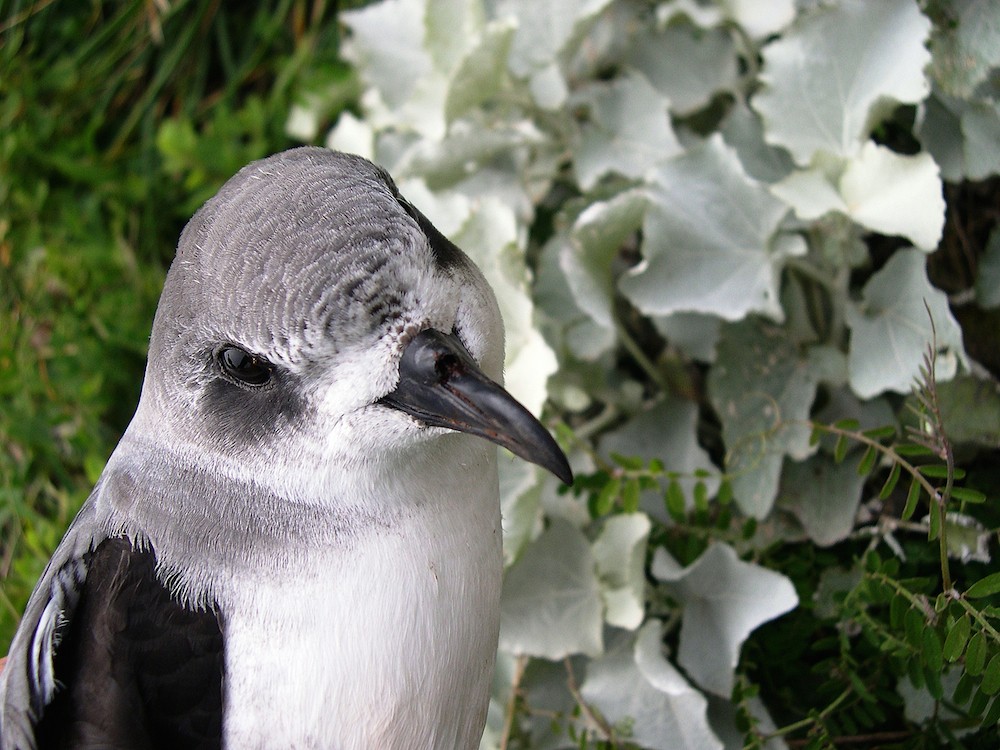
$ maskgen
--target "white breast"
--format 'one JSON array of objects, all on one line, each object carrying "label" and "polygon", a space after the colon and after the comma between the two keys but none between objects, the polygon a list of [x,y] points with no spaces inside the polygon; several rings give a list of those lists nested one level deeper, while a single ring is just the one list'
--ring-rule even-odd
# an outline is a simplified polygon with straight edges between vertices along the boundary
[{"label": "white breast", "polygon": [[389,526],[367,530],[349,547],[311,555],[299,570],[247,580],[229,581],[220,601],[225,638],[225,746],[231,749],[288,748],[335,750],[452,750],[477,747],[486,713],[498,631],[501,572],[501,537],[495,468],[490,460],[484,474],[434,478],[438,493],[412,505],[412,496],[398,499],[404,510]]}]

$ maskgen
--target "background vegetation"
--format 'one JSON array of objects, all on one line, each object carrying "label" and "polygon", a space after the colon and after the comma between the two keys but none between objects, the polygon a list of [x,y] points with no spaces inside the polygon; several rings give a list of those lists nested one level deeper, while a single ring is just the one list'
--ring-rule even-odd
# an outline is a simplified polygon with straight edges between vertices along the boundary
[{"label": "background vegetation", "polygon": [[571,454],[579,480],[570,492],[521,463],[502,462],[507,574],[500,659],[485,747],[997,747],[1000,710],[1000,571],[994,559],[1000,518],[1000,179],[1000,13],[987,2],[726,2],[389,0],[350,13],[325,2],[93,2],[0,3],[0,571],[0,643],[8,640],[34,580],[97,476],[137,401],[152,310],[180,229],[196,207],[245,162],[301,142],[323,143],[375,157],[397,177],[406,195],[473,256],[497,288],[508,326],[508,383],[531,408],[542,409]]}]

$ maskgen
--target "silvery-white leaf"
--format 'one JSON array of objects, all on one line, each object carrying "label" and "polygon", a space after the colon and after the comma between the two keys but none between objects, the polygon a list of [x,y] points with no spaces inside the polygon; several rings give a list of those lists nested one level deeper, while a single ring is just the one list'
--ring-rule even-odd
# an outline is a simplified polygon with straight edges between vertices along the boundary
[{"label": "silvery-white leaf", "polygon": [[580,531],[565,521],[555,520],[547,530],[526,548],[521,557],[507,572],[504,582],[501,609],[500,648],[514,654],[537,656],[553,660],[577,653],[595,656],[603,651],[602,627],[603,621],[600,588],[589,543]]},{"label": "silvery-white leaf", "polygon": [[744,513],[763,519],[770,511],[778,490],[778,481],[784,455],[802,459],[810,454],[808,418],[820,377],[815,356],[825,359],[826,355],[800,352],[782,329],[755,319],[724,327],[715,364],[709,373],[708,390],[710,400],[721,421],[727,452],[727,470],[730,475],[735,500]]},{"label": "silvery-white leaf", "polygon": [[707,363],[714,362],[716,355],[716,347],[720,333],[721,320],[716,316],[697,313],[677,313],[667,316],[652,316],[651,321],[656,328],[667,340],[671,345],[676,347],[693,359]]},{"label": "silvery-white leaf", "polygon": [[626,62],[641,72],[668,101],[671,112],[682,117],[706,106],[717,93],[734,90],[737,80],[737,55],[731,36],[723,30],[697,30],[686,24],[675,24],[660,30],[653,30],[635,39],[626,57]]},{"label": "silvery-white leaf", "polygon": [[923,250],[933,250],[940,240],[945,219],[945,204],[937,165],[927,153],[921,153],[911,156],[900,155],[869,141],[849,160],[840,181],[840,192],[848,208],[848,214],[858,223],[883,234],[904,236]]},{"label": "silvery-white leaf", "polygon": [[801,13],[788,31],[763,49],[762,90],[753,97],[752,106],[763,116],[767,141],[788,148],[797,163],[808,166],[818,150],[845,157],[853,155],[867,139],[871,129],[895,103],[918,103],[928,95],[929,87],[923,72],[931,57],[925,45],[931,24],[912,0],[845,0]]},{"label": "silvery-white leaf", "polygon": [[603,175],[613,173],[637,179],[661,161],[679,153],[681,148],[672,130],[667,112],[668,103],[641,74],[632,72],[606,83],[596,84],[579,94],[575,99],[589,107],[590,119],[582,128],[581,140],[574,150],[574,162],[579,184],[585,190],[590,190]]},{"label": "silvery-white leaf", "polygon": [[569,241],[561,245],[559,263],[579,308],[600,325],[611,330],[615,329],[614,302],[616,293],[613,265],[625,242],[639,230],[648,202],[642,191],[636,189],[623,192],[608,200],[591,203],[577,218],[569,234]]},{"label": "silvery-white leaf", "polygon": [[642,512],[612,516],[605,521],[597,538],[592,545],[605,606],[605,619],[609,625],[634,630],[642,623],[645,613],[645,580],[644,569],[646,554],[646,545],[651,527],[650,519]]},{"label": "silvery-white leaf", "polygon": [[941,9],[947,13],[947,20],[937,25],[933,37],[933,58],[929,69],[938,86],[950,95],[967,99],[972,97],[976,91],[1000,65],[1000,20],[995,3],[990,0],[952,0]]},{"label": "silvery-white leaf", "polygon": [[644,748],[655,750],[722,750],[722,745],[709,728],[706,716],[707,703],[703,695],[689,685],[683,677],[663,656],[662,637],[662,623],[651,619],[638,632],[634,642],[626,640],[587,666],[587,678],[581,686],[581,694],[612,726],[622,726],[632,730],[628,738]]},{"label": "silvery-white leaf", "polygon": [[786,461],[783,468],[779,505],[788,509],[797,517],[808,535],[818,546],[829,546],[845,539],[853,530],[866,476],[859,476],[856,468],[861,453],[855,452],[838,464],[825,454],[819,453],[801,462]]},{"label": "silvery-white leaf", "polygon": [[678,657],[679,663],[700,686],[723,697],[730,695],[742,645],[751,632],[761,625],[795,608],[799,602],[791,581],[783,575],[757,565],[741,561],[731,547],[722,543],[714,543],[693,563],[682,570],[664,548],[658,548],[654,554],[653,575],[669,584],[673,595],[682,602],[683,612]]},{"label": "silvery-white leaf", "polygon": [[[696,430],[698,407],[696,403],[668,395],[636,415],[622,426],[603,435],[598,443],[601,454],[608,458],[613,453],[641,458],[645,460],[657,459],[663,462],[665,469],[682,475],[679,481],[686,498],[692,499],[696,482],[703,482],[710,497],[718,491],[719,472],[704,449],[698,444]],[[668,522],[661,492],[650,492],[642,497],[642,508],[663,522]],[[706,478],[695,478],[695,472],[707,472]]]},{"label": "silvery-white leaf", "polygon": [[734,105],[719,128],[727,144],[735,149],[745,170],[753,178],[764,183],[773,183],[785,177],[795,166],[788,151],[765,142],[763,124],[759,115],[741,102]]},{"label": "silvery-white leaf", "polygon": [[869,398],[889,390],[904,393],[909,391],[919,372],[923,356],[932,340],[931,318],[936,330],[936,345],[939,353],[937,378],[943,382],[954,376],[959,362],[966,363],[961,329],[951,313],[946,295],[930,284],[925,270],[926,256],[917,249],[903,249],[895,252],[883,268],[873,275],[863,289],[861,304],[847,307],[847,320],[851,333],[848,364],[851,388],[862,398]]},{"label": "silvery-white leaf", "polygon": [[783,317],[778,298],[778,281],[785,256],[773,244],[774,236],[787,208],[784,203],[770,194],[766,188],[746,175],[736,155],[716,133],[702,145],[662,164],[649,175],[651,204],[646,213],[643,231],[643,262],[623,277],[618,287],[645,314],[665,315],[677,312],[697,312],[713,314],[727,320],[737,320],[755,311],[779,320]]},{"label": "silvery-white leaf", "polygon": [[796,10],[794,0],[719,0],[725,16],[738,24],[754,39],[761,39],[776,33],[788,25],[794,19]]}]

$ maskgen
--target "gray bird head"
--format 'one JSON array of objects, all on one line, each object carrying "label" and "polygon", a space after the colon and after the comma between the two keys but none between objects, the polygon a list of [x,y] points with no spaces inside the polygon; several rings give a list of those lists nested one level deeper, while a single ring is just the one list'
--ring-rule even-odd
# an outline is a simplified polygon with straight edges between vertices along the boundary
[{"label": "gray bird head", "polygon": [[569,478],[565,458],[542,427],[502,390],[503,328],[495,297],[476,266],[400,196],[388,174],[365,159],[317,148],[299,148],[250,164],[233,177],[192,219],[182,234],[154,322],[144,389],[133,427],[197,461],[211,460],[211,470],[244,477],[284,468],[302,479],[301,493],[314,494],[307,477],[323,476],[325,467],[365,463],[368,473],[397,464],[405,453],[450,429],[479,435]]}]

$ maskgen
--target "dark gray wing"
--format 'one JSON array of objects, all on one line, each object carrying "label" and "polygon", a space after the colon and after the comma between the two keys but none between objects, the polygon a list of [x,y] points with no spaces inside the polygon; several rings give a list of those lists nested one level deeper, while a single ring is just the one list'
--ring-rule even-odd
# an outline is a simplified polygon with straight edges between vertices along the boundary
[{"label": "dark gray wing", "polygon": [[204,750],[221,747],[223,650],[221,632],[215,612],[192,610],[180,605],[157,578],[155,554],[148,548],[137,548],[126,538],[104,538],[89,532],[96,527],[90,506],[84,506],[36,588],[15,640],[0,689],[3,701],[0,734],[3,750],[42,748],[178,748]]},{"label": "dark gray wing", "polygon": [[6,665],[0,677],[0,749],[5,750],[33,750],[36,746],[34,726],[55,694],[58,686],[54,665],[54,658],[69,619],[77,607],[82,585],[86,577],[88,555],[103,538],[95,521],[94,495],[85,504],[70,527],[35,587],[11,645]]}]

